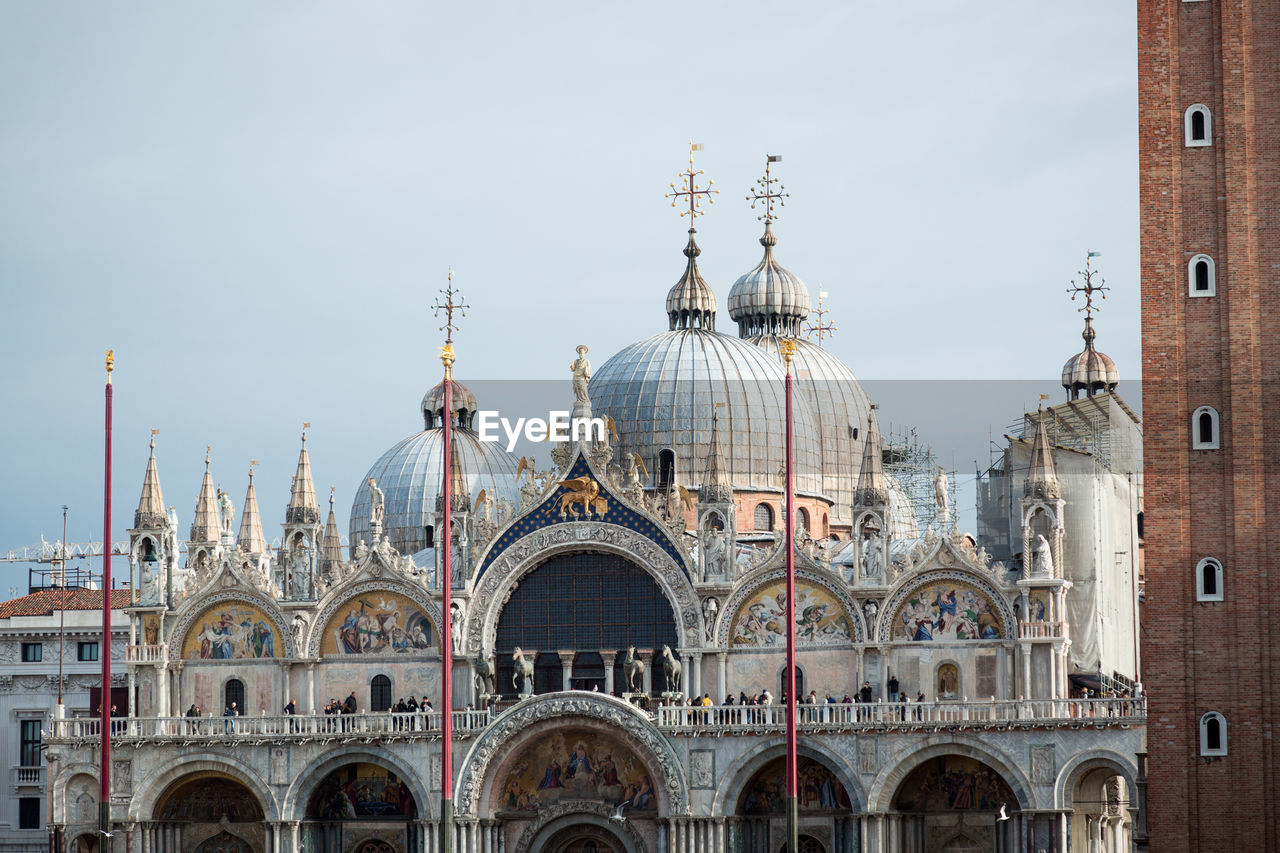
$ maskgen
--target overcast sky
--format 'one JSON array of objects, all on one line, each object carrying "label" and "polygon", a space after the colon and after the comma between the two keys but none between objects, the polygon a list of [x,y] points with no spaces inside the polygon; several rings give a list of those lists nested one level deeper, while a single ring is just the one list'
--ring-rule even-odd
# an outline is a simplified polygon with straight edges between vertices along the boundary
[{"label": "overcast sky", "polygon": [[[308,420],[318,490],[337,485],[341,526],[360,476],[389,445],[420,428],[417,400],[438,377],[438,323],[428,310],[451,264],[472,308],[459,336],[458,378],[566,378],[575,343],[589,343],[597,366],[624,344],[667,328],[662,299],[682,271],[686,224],[662,197],[695,140],[706,144],[696,163],[725,191],[698,225],[702,271],[721,301],[720,330],[732,330],[724,302],[733,280],[758,262],[760,226],[744,198],[771,151],[786,157],[777,171],[791,195],[777,228],[779,261],[828,297],[839,332],[828,345],[864,379],[1036,380],[1058,401],[1061,363],[1080,348],[1081,319],[1065,291],[1091,249],[1113,289],[1097,321],[1098,343],[1132,384],[1139,373],[1135,8],[1131,2],[715,3],[181,3],[6,3],[0,6],[0,279],[3,296],[3,397],[0,416],[0,552],[60,536],[61,504],[71,504],[71,541],[102,538],[102,350],[116,348],[116,539],[123,539],[138,498],[150,429],[156,427],[164,495],[189,527],[206,444],[213,444],[215,475],[240,504],[249,458],[261,460],[258,481],[267,536],[278,534],[302,422]],[[1032,398],[979,417],[999,433]],[[0,583],[25,590],[25,571],[0,566]],[[924,435],[945,453],[952,436]]]}]

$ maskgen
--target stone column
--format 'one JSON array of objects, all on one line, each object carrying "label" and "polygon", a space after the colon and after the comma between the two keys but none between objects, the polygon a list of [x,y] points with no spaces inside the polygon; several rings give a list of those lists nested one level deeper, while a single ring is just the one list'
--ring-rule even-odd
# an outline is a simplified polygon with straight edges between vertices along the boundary
[{"label": "stone column", "polygon": [[855,692],[860,686],[861,682],[864,678],[863,674],[865,670],[865,647],[860,646],[855,649],[854,662],[855,671],[853,689]]},{"label": "stone column", "polygon": [[318,705],[316,697],[316,686],[315,671],[316,663],[314,661],[305,663],[306,669],[307,691],[308,712],[311,714],[316,714],[318,709]]},{"label": "stone column", "polygon": [[605,680],[604,691],[607,694],[612,695],[615,689],[614,676],[614,670],[618,653],[615,651],[601,651],[600,654],[604,667],[604,676]]},{"label": "stone column", "polygon": [[702,685],[702,665],[703,655],[700,651],[691,653],[692,661],[692,673],[691,690],[694,696],[701,696],[704,691]]},{"label": "stone column", "polygon": [[560,660],[562,667],[562,687],[565,691],[571,689],[571,682],[573,666],[576,652],[572,650],[558,650],[557,654]]},{"label": "stone column", "polygon": [[1034,699],[1031,678],[1031,659],[1033,646],[1028,642],[1024,641],[1020,643],[1022,663],[1022,670],[1021,697],[1027,700]]},{"label": "stone column", "polygon": [[878,649],[880,658],[880,683],[878,687],[879,700],[883,702],[888,701],[888,688],[887,688],[889,673],[889,651],[888,647],[881,647]]},{"label": "stone column", "polygon": [[728,653],[722,651],[716,653],[718,673],[717,674],[717,683],[719,694],[717,698],[720,704],[724,704],[729,693],[727,681],[727,665]]},{"label": "stone column", "polygon": [[652,695],[654,656],[654,650],[650,649],[636,649],[636,656],[646,665],[642,677],[642,690],[647,695]]},{"label": "stone column", "polygon": [[280,665],[281,673],[281,688],[282,694],[279,702],[276,703],[278,709],[274,710],[269,710],[269,713],[282,713],[283,706],[293,699],[291,684],[290,685],[291,664],[287,661],[281,661]]},{"label": "stone column", "polygon": [[[154,712],[155,716],[169,716],[171,704],[169,698],[169,675],[167,665],[162,661],[155,664],[156,698]],[[130,699],[131,705],[134,701],[131,695]]]},{"label": "stone column", "polygon": [[693,694],[696,676],[693,670],[693,664],[692,653],[678,651],[674,653],[678,655],[681,665],[681,671],[680,682],[678,688],[681,693],[688,697]]},{"label": "stone column", "polygon": [[[135,704],[136,684],[136,666],[128,666],[127,671],[127,700],[126,704],[127,716],[132,717],[137,716]],[[107,694],[109,697],[109,690]],[[104,702],[108,700],[104,699]]]}]

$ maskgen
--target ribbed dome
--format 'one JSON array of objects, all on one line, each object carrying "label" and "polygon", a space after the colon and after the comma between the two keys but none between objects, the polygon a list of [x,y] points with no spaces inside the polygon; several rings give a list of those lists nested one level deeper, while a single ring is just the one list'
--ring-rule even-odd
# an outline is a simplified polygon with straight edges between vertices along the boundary
[{"label": "ribbed dome", "polygon": [[[684,329],[652,336],[622,349],[596,371],[588,387],[595,415],[610,414],[618,426],[622,451],[639,453],[650,471],[652,485],[659,473],[659,453],[664,450],[675,451],[677,481],[692,489],[702,484],[711,438],[713,412],[719,412],[718,430],[725,472],[735,489],[781,490],[785,434],[784,372],[780,361],[751,344],[734,337],[699,329]],[[803,397],[796,398],[793,436],[797,491],[810,494],[821,493],[820,446],[814,417]]]},{"label": "ribbed dome", "polygon": [[[424,410],[438,390],[442,396],[434,410],[436,427],[408,437],[387,451],[369,470],[356,488],[349,521],[350,542],[353,547],[363,540],[372,545],[368,480],[373,478],[384,495],[383,531],[397,550],[404,554],[413,554],[427,547],[426,527],[434,524],[433,516],[443,477],[442,387],[438,385],[423,399]],[[496,500],[504,498],[518,505],[519,491],[516,482],[516,459],[496,442],[481,442],[471,429],[462,427],[452,430],[452,444],[461,468],[461,479],[468,493],[458,500],[474,502],[482,488]],[[475,405],[474,395],[454,379],[453,395],[454,411],[460,410],[459,398],[466,398],[471,406]]]},{"label": "ribbed dome", "polygon": [[[474,393],[464,385],[456,380],[452,380],[451,399],[451,408],[455,417],[462,411],[463,415],[461,426],[472,427],[475,414],[479,406]],[[424,396],[420,406],[424,416],[424,429],[431,429],[443,426],[444,386],[442,381],[431,388]],[[453,422],[458,423],[457,417]]]},{"label": "ribbed dome", "polygon": [[1075,399],[1081,395],[1090,396],[1097,393],[1114,390],[1119,380],[1118,370],[1113,360],[1108,356],[1094,349],[1094,340],[1096,336],[1091,317],[1086,317],[1085,326],[1082,336],[1085,341],[1085,349],[1068,360],[1064,366],[1062,374],[1062,385],[1068,392],[1068,399]]},{"label": "ribbed dome", "polygon": [[754,269],[737,280],[729,293],[728,304],[730,315],[738,324],[740,336],[745,338],[763,335],[778,335],[786,337],[799,337],[800,325],[810,312],[809,291],[800,279],[777,263],[772,252],[778,241],[767,222],[765,234],[759,239],[765,251],[763,259]]},{"label": "ribbed dome", "polygon": [[671,330],[694,328],[714,330],[717,306],[715,294],[697,269],[696,258],[702,253],[695,241],[695,229],[689,229],[689,242],[683,252],[689,260],[685,273],[667,294],[666,305]]},{"label": "ribbed dome", "polygon": [[[833,354],[811,341],[801,338],[795,340],[797,345],[792,364],[796,392],[805,399],[816,418],[820,434],[823,492],[833,499],[832,519],[847,524],[852,523],[851,509],[861,461],[870,401],[865,391],[851,370]],[[779,337],[763,336],[749,339],[774,359],[780,359]],[[850,428],[857,430],[857,438],[851,437]]]}]

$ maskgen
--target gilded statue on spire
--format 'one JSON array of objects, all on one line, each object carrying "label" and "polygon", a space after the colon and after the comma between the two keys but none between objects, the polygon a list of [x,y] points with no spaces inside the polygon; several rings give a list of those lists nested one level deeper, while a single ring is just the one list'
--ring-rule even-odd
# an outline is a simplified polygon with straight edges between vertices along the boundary
[{"label": "gilded statue on spire", "polygon": [[714,181],[709,179],[705,188],[695,181],[698,176],[705,174],[704,170],[695,170],[693,164],[693,153],[703,149],[703,144],[689,142],[689,164],[687,170],[678,174],[678,178],[682,181],[681,188],[677,189],[675,183],[669,184],[671,191],[663,196],[672,199],[671,206],[675,208],[681,199],[687,197],[688,209],[681,212],[682,217],[688,215],[690,219],[690,227],[692,231],[696,217],[705,213],[699,208],[704,197],[709,205],[714,203],[714,195],[720,191],[712,188]]}]

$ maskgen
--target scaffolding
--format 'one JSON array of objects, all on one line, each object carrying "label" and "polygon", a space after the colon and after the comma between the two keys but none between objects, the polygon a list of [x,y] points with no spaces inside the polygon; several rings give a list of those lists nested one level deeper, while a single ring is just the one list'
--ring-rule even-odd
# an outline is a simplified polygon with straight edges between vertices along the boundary
[{"label": "scaffolding", "polygon": [[[884,438],[882,455],[884,471],[897,482],[914,513],[920,534],[931,528],[938,530],[938,505],[935,494],[935,481],[940,465],[930,446],[922,441],[914,427],[897,427],[891,424]],[[955,471],[947,471],[948,504],[950,508],[950,525],[957,523],[958,493]]]}]

